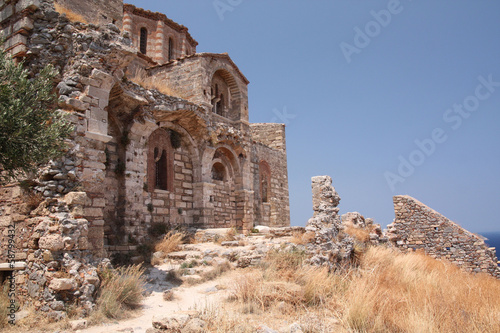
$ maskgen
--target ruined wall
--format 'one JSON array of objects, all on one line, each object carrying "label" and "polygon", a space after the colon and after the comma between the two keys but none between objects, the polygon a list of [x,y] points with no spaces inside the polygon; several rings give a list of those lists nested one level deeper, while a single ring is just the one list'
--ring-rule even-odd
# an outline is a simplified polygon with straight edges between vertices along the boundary
[{"label": "ruined wall", "polygon": [[489,248],[480,237],[464,229],[455,223],[410,196],[394,196],[395,221],[388,228],[387,237],[398,247],[405,250],[416,250],[421,249],[431,256],[437,258],[445,259],[465,269],[475,272],[484,272],[500,278],[500,273],[494,248]]},{"label": "ruined wall", "polygon": [[255,141],[263,144],[272,148],[286,152],[285,126],[284,124],[266,123],[251,123],[250,126],[252,138]]},{"label": "ruined wall", "polygon": [[130,34],[135,47],[140,51],[141,37],[141,28],[147,29],[147,50],[146,55],[150,57],[161,65],[171,60],[176,59],[192,54],[196,53],[197,42],[190,35],[187,28],[174,22],[161,13],[156,13],[138,8],[132,5],[124,5],[124,21],[123,30]]},{"label": "ruined wall", "polygon": [[121,29],[123,20],[123,0],[108,0],[104,1],[100,0],[87,0],[83,1],[79,0],[55,0],[55,2],[64,8],[74,13],[83,17],[87,22],[85,23],[91,23],[98,25],[112,23]]},{"label": "ruined wall", "polygon": [[30,15],[40,6],[40,0],[20,0],[8,1],[2,0],[0,3],[0,37],[5,39],[4,48],[6,50],[14,57],[22,57],[27,53],[28,36],[33,28],[33,20]]}]

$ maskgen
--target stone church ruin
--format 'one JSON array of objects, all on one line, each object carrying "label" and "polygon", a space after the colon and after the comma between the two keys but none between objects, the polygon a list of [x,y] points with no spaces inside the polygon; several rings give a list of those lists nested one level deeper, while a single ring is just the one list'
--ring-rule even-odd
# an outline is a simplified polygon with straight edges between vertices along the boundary
[{"label": "stone church ruin", "polygon": [[[186,28],[164,15],[125,4],[120,0],[99,1],[53,0],[1,0],[0,5],[0,30],[5,42],[3,47],[16,59],[23,62],[31,75],[35,75],[47,64],[53,64],[60,73],[55,84],[58,110],[67,114],[75,129],[67,144],[65,156],[40,168],[37,174],[17,183],[0,187],[0,279],[14,276],[17,298],[34,300],[35,308],[54,320],[63,319],[65,304],[77,302],[89,314],[95,304],[95,292],[99,286],[98,264],[113,255],[136,254],[152,241],[152,234],[175,228],[235,228],[246,233],[258,225],[270,227],[274,234],[296,231],[301,227],[288,228],[290,223],[285,124],[249,123],[248,80],[227,54],[197,53],[197,43]],[[369,240],[373,243],[388,243],[407,250],[421,248],[437,257],[443,257],[469,269],[499,276],[494,250],[488,249],[481,240],[409,197],[395,197],[396,220],[386,235],[382,234],[380,227],[357,213],[338,216],[339,197],[329,177],[316,177],[313,184],[314,216],[302,231],[312,234],[311,263],[333,267],[350,259],[354,250],[352,237],[335,242],[342,228],[342,222],[370,228]]]},{"label": "stone church ruin", "polygon": [[[15,262],[21,262],[16,278],[22,296],[44,299],[37,307],[57,314],[64,297],[77,298],[83,303],[91,301],[97,284],[95,269],[90,269],[92,258],[108,257],[112,254],[135,252],[142,245],[151,243],[151,230],[165,230],[179,226],[186,228],[234,228],[249,232],[256,224],[277,227],[290,225],[285,129],[283,124],[249,123],[248,80],[227,54],[197,53],[197,43],[186,28],[163,15],[125,4],[120,0],[103,1],[49,0],[0,1],[0,24],[7,51],[17,60],[23,60],[32,76],[50,62],[60,72],[57,84],[58,107],[75,126],[65,157],[42,168],[37,175],[23,182],[2,187],[0,191],[0,211],[2,262],[8,261],[8,227],[15,229]],[[59,277],[59,271],[69,272],[70,277]],[[70,291],[79,290],[78,295],[68,296]]]}]

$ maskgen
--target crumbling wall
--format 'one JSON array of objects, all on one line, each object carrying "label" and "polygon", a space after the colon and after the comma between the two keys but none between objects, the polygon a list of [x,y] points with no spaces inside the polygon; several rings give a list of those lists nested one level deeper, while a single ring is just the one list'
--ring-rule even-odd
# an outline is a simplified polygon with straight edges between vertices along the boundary
[{"label": "crumbling wall", "polygon": [[407,251],[423,249],[428,255],[436,258],[445,259],[467,270],[475,272],[484,272],[500,278],[500,269],[497,264],[497,258],[494,248],[489,248],[480,237],[466,230],[437,212],[411,197],[404,195],[393,197],[395,213],[395,220],[388,228],[387,237],[398,247]]},{"label": "crumbling wall", "polygon": [[110,23],[114,24],[121,29],[123,20],[123,0],[87,0],[83,1],[77,0],[55,0],[55,2],[70,11],[83,17],[87,22],[85,23],[92,23],[98,25],[106,24]]}]

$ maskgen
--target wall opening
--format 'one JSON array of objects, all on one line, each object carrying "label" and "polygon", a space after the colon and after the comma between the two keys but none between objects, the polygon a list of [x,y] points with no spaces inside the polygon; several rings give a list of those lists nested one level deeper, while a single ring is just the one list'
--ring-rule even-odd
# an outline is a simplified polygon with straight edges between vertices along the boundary
[{"label": "wall opening", "polygon": [[216,162],[212,167],[212,179],[218,181],[224,181],[226,178],[226,173],[225,168],[223,164]]},{"label": "wall opening", "polygon": [[174,47],[173,40],[172,38],[169,38],[168,43],[168,61],[174,60],[173,59],[173,50],[174,52],[173,47]]},{"label": "wall opening", "polygon": [[143,27],[143,28],[140,29],[140,51],[142,54],[146,54],[147,52],[147,43],[148,33],[147,29]]},{"label": "wall opening", "polygon": [[161,150],[155,147],[154,151],[155,165],[155,189],[166,190],[168,189],[168,170],[167,157],[167,153],[165,149]]},{"label": "wall opening", "polygon": [[171,191],[173,190],[173,150],[168,132],[164,128],[159,128],[151,134],[148,140],[148,169],[147,167],[148,175],[148,188],[152,190],[155,189]]}]

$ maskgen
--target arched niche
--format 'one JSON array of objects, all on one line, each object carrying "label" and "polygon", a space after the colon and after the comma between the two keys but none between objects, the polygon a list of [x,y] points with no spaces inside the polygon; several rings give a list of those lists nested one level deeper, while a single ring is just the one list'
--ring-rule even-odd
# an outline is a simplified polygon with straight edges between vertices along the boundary
[{"label": "arched niche", "polygon": [[211,97],[212,110],[214,113],[234,121],[240,120],[241,116],[241,92],[235,79],[231,73],[224,69],[219,69],[213,73],[210,91]]}]

